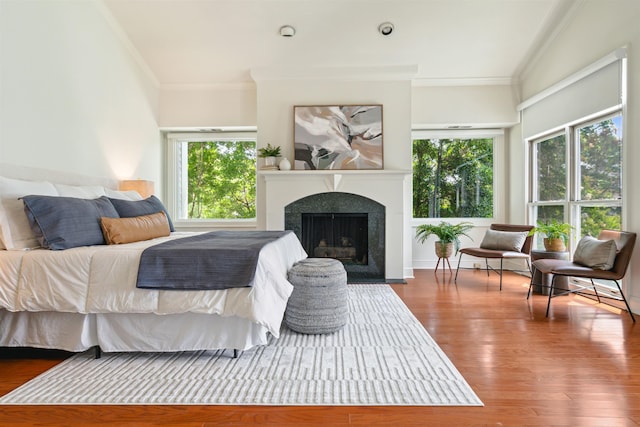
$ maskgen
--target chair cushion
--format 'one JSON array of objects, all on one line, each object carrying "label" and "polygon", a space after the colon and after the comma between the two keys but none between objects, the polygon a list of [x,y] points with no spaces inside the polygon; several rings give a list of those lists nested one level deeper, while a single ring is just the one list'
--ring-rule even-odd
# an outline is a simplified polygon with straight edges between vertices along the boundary
[{"label": "chair cushion", "polygon": [[599,240],[591,236],[586,236],[581,239],[576,248],[574,255],[574,262],[594,269],[605,270],[610,270],[614,266],[617,250],[617,246],[614,240]]},{"label": "chair cushion", "polygon": [[511,251],[516,252],[520,252],[524,244],[528,234],[527,231],[520,232],[510,231],[501,231],[488,229],[479,247],[485,249]]}]

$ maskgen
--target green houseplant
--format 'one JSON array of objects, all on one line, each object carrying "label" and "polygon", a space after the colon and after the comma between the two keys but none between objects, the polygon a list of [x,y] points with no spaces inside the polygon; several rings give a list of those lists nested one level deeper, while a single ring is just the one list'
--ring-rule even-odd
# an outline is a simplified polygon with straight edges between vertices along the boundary
[{"label": "green houseplant", "polygon": [[275,147],[268,143],[266,147],[263,147],[258,149],[258,153],[259,157],[263,158],[270,157],[279,157],[281,154],[281,149],[279,145]]},{"label": "green houseplant", "polygon": [[272,146],[271,144],[267,144],[267,146],[258,149],[258,155],[260,158],[264,158],[264,167],[269,169],[276,168],[276,158],[281,155],[281,150],[280,146]]},{"label": "green houseplant", "polygon": [[467,235],[467,231],[473,228],[473,224],[469,222],[463,222],[456,224],[451,224],[443,221],[438,224],[425,224],[419,225],[416,229],[416,238],[422,244],[429,236],[434,235],[440,239],[435,242],[436,255],[440,258],[448,258],[455,248],[456,255],[460,246],[460,237],[465,236],[471,239],[471,237]]},{"label": "green houseplant", "polygon": [[545,250],[553,252],[562,252],[566,251],[566,245],[569,239],[570,234],[574,227],[567,223],[561,223],[554,220],[549,223],[538,221],[537,225],[529,232],[529,236],[538,233],[544,234],[546,236],[543,241]]}]

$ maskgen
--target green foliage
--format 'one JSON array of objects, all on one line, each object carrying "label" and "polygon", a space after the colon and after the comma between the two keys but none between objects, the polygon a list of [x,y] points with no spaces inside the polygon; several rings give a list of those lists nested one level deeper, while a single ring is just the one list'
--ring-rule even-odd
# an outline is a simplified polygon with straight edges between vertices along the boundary
[{"label": "green foliage", "polygon": [[581,160],[580,164],[581,188],[581,200],[613,200],[621,198],[621,172],[622,140],[618,137],[613,120],[605,120],[590,126],[582,127],[580,131],[580,142]]},{"label": "green foliage", "polygon": [[255,218],[256,212],[256,185],[255,178],[256,172],[255,141],[210,141],[206,142],[188,142],[188,218],[216,218],[220,219]]},{"label": "green foliage", "polygon": [[465,236],[471,239],[472,238],[465,233],[474,227],[473,223],[463,222],[457,224],[453,224],[443,221],[438,224],[425,224],[419,225],[416,229],[416,238],[422,244],[429,236],[434,235],[438,237],[441,242],[446,243],[453,243],[457,254],[460,244],[459,240],[461,236]]},{"label": "green foliage", "polygon": [[[617,129],[622,117],[618,116],[613,118],[600,121],[578,129],[579,144],[576,151],[579,158],[579,187],[575,190],[579,192],[579,201],[612,201],[610,206],[580,206],[580,230],[582,235],[597,236],[602,229],[620,229],[622,221],[620,208],[616,205],[622,196],[622,148],[621,129]],[[546,202],[559,201],[558,205],[538,206],[537,220],[547,223],[553,220],[560,220],[565,217],[564,202],[568,200],[567,183],[568,162],[566,156],[566,144],[564,134],[540,142],[536,146],[536,153],[538,181],[538,191],[537,200]]]},{"label": "green foliage", "polygon": [[493,140],[489,139],[426,139],[413,141],[413,216],[417,218],[456,218],[471,217],[488,218],[493,216]]},{"label": "green foliage", "polygon": [[552,239],[562,239],[565,244],[567,244],[570,234],[574,227],[567,223],[561,223],[556,221],[552,221],[549,223],[544,223],[538,220],[538,225],[532,229],[528,234],[532,236],[536,233],[540,233],[544,234],[547,238]]},{"label": "green foliage", "polygon": [[279,157],[281,154],[281,150],[280,146],[273,147],[268,143],[266,147],[263,147],[258,149],[259,157],[263,158],[266,157]]},{"label": "green foliage", "polygon": [[566,182],[566,175],[567,171],[566,160],[566,153],[565,134],[551,138],[537,144],[537,156],[538,160],[537,165],[538,181],[539,185],[537,187],[539,191],[538,200],[543,201],[548,201],[565,200],[567,191]]},{"label": "green foliage", "polygon": [[616,230],[621,230],[622,225],[621,220],[621,209],[618,205],[614,207],[583,207],[581,210],[581,230],[583,235],[589,235],[597,237],[600,231],[605,229]]}]

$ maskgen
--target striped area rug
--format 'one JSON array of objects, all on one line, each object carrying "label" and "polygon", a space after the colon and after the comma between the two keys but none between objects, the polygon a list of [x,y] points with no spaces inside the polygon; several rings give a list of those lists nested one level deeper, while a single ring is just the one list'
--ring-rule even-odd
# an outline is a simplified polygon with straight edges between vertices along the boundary
[{"label": "striped area rug", "polygon": [[0,404],[156,404],[285,405],[367,405],[482,406],[482,403],[450,361],[396,294],[388,285],[349,285],[350,313],[348,324],[339,332],[326,335],[305,335],[295,333],[284,327],[281,336],[270,343],[244,352],[236,359],[230,358],[230,352],[206,351],[175,353],[105,353],[101,359],[95,360],[91,351],[74,356],[1,398]]}]

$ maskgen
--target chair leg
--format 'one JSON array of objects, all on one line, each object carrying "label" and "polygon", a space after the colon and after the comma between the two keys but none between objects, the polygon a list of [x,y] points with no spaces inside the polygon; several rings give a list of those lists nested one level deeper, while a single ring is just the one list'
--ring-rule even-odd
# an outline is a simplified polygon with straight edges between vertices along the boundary
[{"label": "chair leg", "polygon": [[530,266],[531,277],[530,282],[530,283],[526,299],[528,300],[531,294],[532,288],[534,285],[533,281],[535,273],[535,268],[534,266],[532,270]]},{"label": "chair leg", "polygon": [[489,276],[489,269],[488,262],[488,258],[485,258],[486,270],[487,276]]},{"label": "chair leg", "polygon": [[460,264],[462,256],[462,254],[461,252],[458,258],[458,262],[456,272],[454,279],[454,283],[456,283],[459,269],[460,268]]},{"label": "chair leg", "polygon": [[503,267],[503,258],[500,258],[500,274],[499,272],[500,278],[500,292],[502,289],[502,285]]},{"label": "chair leg", "polygon": [[550,285],[548,301],[546,312],[546,317],[548,317],[549,313],[551,299],[553,296],[554,292],[554,288],[555,280],[557,276],[551,273],[552,276],[550,281]]},{"label": "chair leg", "polygon": [[598,303],[601,303],[600,297],[595,284],[593,280],[593,279],[590,278],[590,279],[595,295],[597,298]]},{"label": "chair leg", "polygon": [[624,295],[618,281],[616,280],[614,280],[617,286],[621,296],[626,306],[628,312],[634,323],[636,321],[634,316],[631,310],[627,300]]}]

